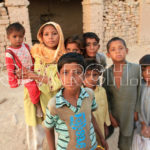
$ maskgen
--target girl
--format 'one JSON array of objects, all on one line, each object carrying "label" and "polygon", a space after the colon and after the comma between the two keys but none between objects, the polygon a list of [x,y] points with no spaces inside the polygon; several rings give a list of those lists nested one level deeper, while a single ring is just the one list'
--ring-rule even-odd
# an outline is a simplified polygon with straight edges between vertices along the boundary
[{"label": "girl", "polygon": [[[57,23],[52,22],[48,22],[41,26],[38,32],[37,37],[40,43],[33,46],[31,50],[31,54],[35,60],[34,67],[34,71],[36,72],[32,72],[28,70],[23,74],[28,78],[36,80],[41,93],[40,98],[40,102],[44,116],[44,118],[40,119],[36,117],[35,112],[35,108],[33,104],[30,101],[29,95],[27,90],[25,87],[25,99],[24,103],[25,109],[25,115],[26,121],[28,125],[27,130],[29,134],[28,135],[28,146],[33,150],[38,149],[38,150],[42,148],[43,139],[45,134],[43,129],[41,125],[40,125],[45,117],[45,113],[47,104],[50,98],[52,98],[61,87],[61,83],[57,75],[57,67],[56,63],[59,58],[64,52],[64,40],[62,31],[60,27]],[[36,141],[33,143],[35,143],[34,148],[30,145],[32,145],[31,138],[32,138],[31,134],[31,130],[34,134],[33,137],[34,135]]]},{"label": "girl", "polygon": [[140,95],[140,101],[141,105],[140,106],[139,117],[139,121],[136,122],[136,125],[137,127],[134,133],[133,143],[132,146],[132,150],[149,150],[150,148],[150,55],[146,55],[142,57],[139,62],[141,66],[142,70],[142,74],[143,78],[142,83]]},{"label": "girl", "polygon": [[41,106],[39,102],[40,100],[40,92],[37,86],[35,81],[30,79],[23,80],[19,80],[16,75],[15,72],[17,68],[27,68],[30,70],[34,69],[33,68],[33,63],[34,63],[30,53],[30,49],[28,45],[25,43],[23,41],[25,33],[25,29],[20,23],[16,22],[9,25],[6,30],[8,39],[10,42],[10,46],[6,49],[5,53],[6,53],[5,57],[8,74],[8,78],[9,84],[11,88],[16,88],[21,85],[24,85],[28,90],[28,94],[29,92],[30,99],[35,106],[36,108],[36,114],[38,117],[42,117],[43,116]]}]

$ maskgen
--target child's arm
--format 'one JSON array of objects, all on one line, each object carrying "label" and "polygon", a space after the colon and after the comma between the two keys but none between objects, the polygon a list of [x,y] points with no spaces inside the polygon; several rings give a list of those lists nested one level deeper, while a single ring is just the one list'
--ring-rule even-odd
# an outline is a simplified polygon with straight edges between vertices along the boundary
[{"label": "child's arm", "polygon": [[36,80],[43,83],[47,84],[48,82],[48,77],[39,75],[34,72],[29,70],[25,68],[23,68],[23,73],[21,69],[16,72],[17,76],[19,77],[23,77],[23,79],[31,79]]},{"label": "child's arm", "polygon": [[101,141],[102,146],[106,149],[104,150],[108,150],[108,145],[104,138],[98,125],[97,124],[97,123],[93,114],[92,112],[91,116],[92,114],[92,121],[95,131],[99,137]]},{"label": "child's arm", "polygon": [[113,117],[111,113],[110,112],[110,117],[111,123],[113,127],[118,127],[119,125],[119,124],[115,118]]},{"label": "child's arm", "polygon": [[45,130],[47,141],[49,146],[49,150],[55,150],[55,141],[54,128],[49,129],[51,130],[45,128]]},{"label": "child's arm", "polygon": [[55,140],[54,129],[56,122],[53,115],[51,115],[50,110],[49,108],[46,108],[46,116],[44,122],[43,120],[43,124],[45,131],[49,147],[50,150],[55,150]]}]

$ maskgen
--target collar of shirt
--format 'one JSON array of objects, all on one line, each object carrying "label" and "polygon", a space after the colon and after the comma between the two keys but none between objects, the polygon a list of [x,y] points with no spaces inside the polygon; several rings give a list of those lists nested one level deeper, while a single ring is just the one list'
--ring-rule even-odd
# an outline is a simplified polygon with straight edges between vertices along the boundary
[{"label": "collar of shirt", "polygon": [[[70,109],[70,107],[75,107],[71,105],[68,101],[64,99],[63,94],[63,87],[56,95],[56,108],[59,108],[65,106],[63,105],[67,105]],[[85,98],[89,97],[89,95],[84,88],[81,88],[81,91],[79,97],[77,101],[77,108],[80,108],[82,103],[82,100]]]},{"label": "collar of shirt", "polygon": [[[110,66],[110,70],[113,71],[114,67],[114,64]],[[125,65],[123,66],[126,66],[130,64],[129,62],[125,60]],[[124,67],[123,68],[124,70]]]}]

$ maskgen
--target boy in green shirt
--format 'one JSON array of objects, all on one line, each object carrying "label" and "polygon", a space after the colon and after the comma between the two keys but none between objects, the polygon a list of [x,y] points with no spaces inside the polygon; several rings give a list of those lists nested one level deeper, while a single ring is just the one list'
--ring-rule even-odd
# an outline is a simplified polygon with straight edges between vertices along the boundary
[{"label": "boy in green shirt", "polygon": [[113,63],[113,65],[108,68],[104,74],[104,80],[105,78],[104,86],[106,90],[108,98],[109,105],[110,117],[111,122],[114,127],[120,127],[120,131],[119,138],[118,146],[120,150],[130,150],[132,141],[133,130],[134,126],[134,113],[136,117],[137,115],[137,111],[138,107],[137,106],[139,90],[140,73],[140,69],[139,65],[127,62],[126,60],[126,56],[128,52],[128,50],[125,42],[122,38],[115,37],[110,40],[107,45],[107,56],[112,59]]}]

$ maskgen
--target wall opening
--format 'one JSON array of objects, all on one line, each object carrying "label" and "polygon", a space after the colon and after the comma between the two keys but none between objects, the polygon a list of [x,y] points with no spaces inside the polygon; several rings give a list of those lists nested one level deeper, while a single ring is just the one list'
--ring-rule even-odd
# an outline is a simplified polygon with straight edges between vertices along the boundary
[{"label": "wall opening", "polygon": [[44,23],[48,21],[54,21],[60,24],[62,28],[64,35],[65,38],[72,35],[77,34],[82,34],[82,8],[81,1],[83,0],[43,0],[45,1],[37,0],[30,0],[29,11],[30,23],[31,27],[31,31],[33,43],[37,42],[37,37],[36,39],[37,32],[40,26]]}]

